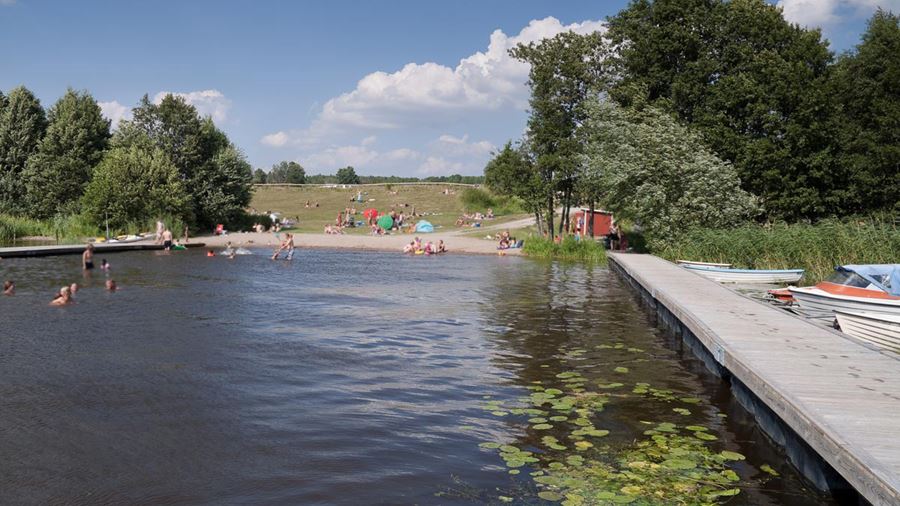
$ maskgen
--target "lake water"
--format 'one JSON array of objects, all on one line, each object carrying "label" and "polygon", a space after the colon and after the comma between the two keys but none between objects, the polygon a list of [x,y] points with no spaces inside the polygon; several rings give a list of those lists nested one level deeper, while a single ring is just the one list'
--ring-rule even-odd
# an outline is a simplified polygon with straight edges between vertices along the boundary
[{"label": "lake water", "polygon": [[[0,503],[13,504],[467,504],[496,503],[501,495],[517,503],[540,503],[530,473],[511,474],[497,450],[478,446],[492,440],[539,452],[542,435],[522,416],[497,407],[560,381],[558,375],[576,371],[589,380],[583,389],[595,392],[605,382],[616,381],[604,410],[593,417],[594,426],[611,431],[602,444],[579,454],[587,457],[634,443],[653,421],[703,425],[718,438],[708,443],[714,451],[733,450],[747,457],[731,466],[740,477],[741,493],[728,504],[830,504],[831,499],[809,489],[730,395],[726,385],[705,372],[701,364],[657,328],[622,282],[606,269],[491,256],[406,257],[394,254],[303,250],[290,262],[268,260],[264,252],[231,260],[205,257],[202,251],[106,254],[122,291],[106,294],[101,271],[84,279],[77,257],[0,260],[0,278],[17,280],[18,294],[0,300]],[[672,413],[682,403],[629,394],[636,382],[695,399],[688,416]],[[53,291],[73,281],[83,285],[73,306],[47,307]],[[781,475],[776,478],[760,471],[764,463]]]}]

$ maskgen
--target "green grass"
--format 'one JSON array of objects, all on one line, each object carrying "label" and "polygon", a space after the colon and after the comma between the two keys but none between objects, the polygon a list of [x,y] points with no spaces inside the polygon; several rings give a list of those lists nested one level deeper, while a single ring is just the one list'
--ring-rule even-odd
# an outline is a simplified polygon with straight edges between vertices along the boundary
[{"label": "green grass", "polygon": [[850,264],[900,263],[900,230],[894,222],[880,217],[856,220],[828,220],[813,224],[800,224],[750,225],[728,230],[713,230],[695,229],[689,231],[675,243],[653,253],[673,261],[680,259],[726,263],[731,263],[740,268],[774,269],[801,268],[806,270],[803,280],[804,284],[813,284],[829,276],[837,265]]},{"label": "green grass", "polygon": [[[322,232],[325,225],[334,223],[338,213],[349,207],[356,208],[358,221],[362,221],[361,212],[369,208],[375,208],[381,213],[394,209],[407,215],[414,209],[416,213],[426,215],[415,220],[424,219],[443,229],[456,229],[455,222],[464,212],[485,212],[493,204],[495,215],[502,218],[493,222],[498,223],[523,216],[514,202],[488,194],[480,189],[473,200],[468,188],[450,185],[410,185],[387,184],[374,186],[355,186],[346,189],[315,186],[255,186],[251,206],[259,212],[276,211],[289,218],[298,220],[297,232]],[[358,191],[363,191],[364,203],[350,202]],[[346,230],[351,233],[369,233],[367,228]],[[448,195],[442,192],[446,189],[453,191]],[[310,209],[305,207],[307,200],[311,205]],[[314,207],[317,201],[320,207]]]},{"label": "green grass", "polygon": [[523,252],[530,257],[537,258],[568,260],[575,260],[603,264],[607,263],[606,251],[603,247],[603,243],[589,240],[577,240],[572,236],[566,236],[560,243],[556,243],[549,239],[533,236],[525,239]]}]

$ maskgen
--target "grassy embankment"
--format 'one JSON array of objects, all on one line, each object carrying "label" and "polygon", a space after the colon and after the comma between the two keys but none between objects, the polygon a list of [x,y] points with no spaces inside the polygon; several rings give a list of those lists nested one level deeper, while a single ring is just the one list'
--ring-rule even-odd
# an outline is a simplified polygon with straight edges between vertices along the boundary
[{"label": "grassy embankment", "polygon": [[900,263],[900,228],[892,221],[880,218],[850,221],[827,220],[814,224],[779,224],[767,226],[749,225],[729,230],[691,230],[680,239],[662,250],[652,252],[670,260],[684,259],[714,262],[728,262],[739,268],[780,269],[801,268],[806,270],[802,284],[813,284],[830,275],[836,265],[847,264]]},{"label": "grassy embankment", "polygon": [[[73,215],[43,220],[0,214],[0,244],[7,245],[19,244],[24,239],[32,239],[40,241],[55,241],[61,243],[79,243],[91,238],[102,237],[106,234],[103,226],[92,224],[86,217],[79,215]],[[111,230],[111,235],[132,234],[151,231],[155,229],[155,219],[149,219],[145,222],[129,224],[119,230]],[[183,224],[180,219],[164,218],[163,220],[178,236],[178,231],[182,230]]]},{"label": "grassy embankment", "polygon": [[[460,230],[455,225],[456,220],[465,212],[483,212],[492,207],[497,218],[490,224],[498,224],[525,216],[514,202],[491,195],[481,190],[452,185],[387,185],[355,186],[347,189],[316,186],[255,186],[251,207],[260,212],[270,211],[282,213],[284,217],[298,220],[298,225],[294,228],[299,232],[322,233],[325,225],[334,224],[338,213],[349,207],[357,209],[357,221],[363,221],[362,212],[366,209],[375,207],[380,213],[389,212],[392,208],[407,215],[413,211],[425,215],[414,220],[424,219],[430,222],[439,230]],[[366,227],[344,230],[348,233],[365,234],[371,231]],[[364,202],[350,202],[357,192],[362,190]],[[449,195],[442,192],[448,188],[453,192]],[[312,204],[310,208],[305,207],[307,200]]]}]

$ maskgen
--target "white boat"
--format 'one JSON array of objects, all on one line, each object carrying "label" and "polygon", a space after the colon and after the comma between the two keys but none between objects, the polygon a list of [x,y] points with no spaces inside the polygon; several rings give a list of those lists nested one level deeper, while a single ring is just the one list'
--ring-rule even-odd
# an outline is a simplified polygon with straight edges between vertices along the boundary
[{"label": "white boat", "polygon": [[812,317],[826,317],[831,318],[836,310],[861,311],[872,313],[877,313],[900,316],[900,298],[879,298],[849,295],[829,292],[817,287],[789,287],[788,289],[796,302],[806,315]]},{"label": "white boat", "polygon": [[750,269],[737,269],[688,265],[683,265],[683,267],[700,275],[721,283],[736,283],[771,284],[794,283],[800,280],[804,272],[802,269],[782,269],[772,270]]},{"label": "white boat", "polygon": [[900,315],[892,315],[854,311],[836,310],[835,314],[841,331],[851,336],[870,343],[881,348],[900,353]]},{"label": "white boat", "polygon": [[107,243],[112,244],[119,244],[137,242],[147,239],[147,238],[142,236],[136,235],[129,235],[127,236],[121,236],[118,238],[113,238],[108,240]]},{"label": "white boat", "polygon": [[900,264],[884,264],[882,265],[847,265],[838,267],[832,276],[812,287],[789,287],[788,290],[796,303],[807,316],[816,317],[832,318],[835,310],[859,311],[900,316]]},{"label": "white boat", "polygon": [[732,264],[728,263],[717,263],[705,262],[682,260],[676,260],[676,264],[683,265],[688,265],[698,267],[728,268],[732,268]]}]

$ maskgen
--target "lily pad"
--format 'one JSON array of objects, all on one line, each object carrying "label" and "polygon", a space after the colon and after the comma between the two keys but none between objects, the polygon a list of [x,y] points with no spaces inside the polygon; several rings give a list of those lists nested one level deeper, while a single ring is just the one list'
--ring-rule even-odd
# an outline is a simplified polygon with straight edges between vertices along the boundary
[{"label": "lily pad", "polygon": [[781,475],[776,471],[771,467],[771,466],[767,464],[764,464],[760,466],[760,470],[769,474],[776,477]]},{"label": "lily pad", "polygon": [[626,367],[620,366],[614,369],[615,372],[620,373],[628,373],[629,371],[630,370]]},{"label": "lily pad", "polygon": [[563,496],[557,492],[549,491],[543,491],[538,493],[538,497],[544,500],[548,501],[557,502],[562,500]]},{"label": "lily pad", "polygon": [[699,439],[707,441],[713,441],[718,439],[717,437],[711,434],[704,432],[694,432],[694,436]]},{"label": "lily pad", "polygon": [[738,461],[745,460],[745,456],[739,453],[731,451],[721,451],[720,454],[724,459],[731,460]]},{"label": "lily pad", "polygon": [[540,424],[533,425],[533,429],[538,430],[547,430],[553,428],[553,424],[542,423]]},{"label": "lily pad", "polygon": [[685,416],[689,416],[691,414],[690,410],[683,408],[673,408],[674,412]]},{"label": "lily pad", "polygon": [[666,467],[670,469],[682,470],[693,469],[697,467],[696,462],[690,460],[684,459],[669,459],[662,462],[662,466]]}]

